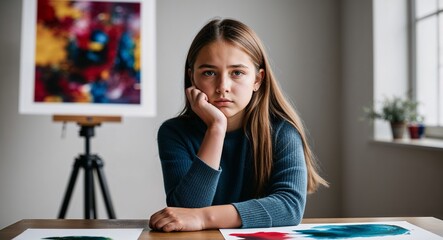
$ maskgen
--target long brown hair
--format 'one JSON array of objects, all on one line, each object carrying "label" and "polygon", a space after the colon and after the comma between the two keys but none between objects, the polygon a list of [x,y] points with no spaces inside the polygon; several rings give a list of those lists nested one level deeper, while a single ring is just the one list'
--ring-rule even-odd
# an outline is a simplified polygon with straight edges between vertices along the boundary
[{"label": "long brown hair", "polygon": [[[268,59],[261,41],[252,29],[237,20],[229,19],[214,19],[208,23],[198,32],[191,45],[187,56],[185,68],[185,89],[192,85],[188,70],[192,70],[198,54],[203,47],[216,40],[223,40],[238,47],[249,55],[257,70],[264,69],[264,76],[259,89],[252,96],[250,103],[246,106],[243,127],[246,133],[248,133],[251,142],[253,154],[253,168],[255,180],[255,193],[257,197],[264,195],[266,187],[271,175],[273,159],[271,118],[275,117],[286,120],[297,129],[302,139],[308,176],[308,192],[311,193],[316,191],[320,185],[328,186],[328,183],[318,174],[316,161],[314,155],[309,146],[303,124],[295,110],[286,99],[278,84],[270,66]],[[194,115],[189,102],[186,98],[186,104],[180,115]]]}]

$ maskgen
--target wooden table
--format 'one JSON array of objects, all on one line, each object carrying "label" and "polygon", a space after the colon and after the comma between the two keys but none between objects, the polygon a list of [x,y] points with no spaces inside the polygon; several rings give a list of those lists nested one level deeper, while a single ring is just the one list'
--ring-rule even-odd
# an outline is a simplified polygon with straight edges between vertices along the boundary
[{"label": "wooden table", "polygon": [[[0,231],[0,239],[11,239],[29,228],[49,228],[53,229],[60,228],[64,229],[71,228],[142,228],[144,229],[139,239],[141,240],[152,239],[223,239],[223,237],[218,230],[210,230],[191,232],[184,232],[164,233],[151,231],[148,226],[148,220],[40,220],[35,219],[31,220],[22,220],[5,228]],[[443,237],[443,221],[439,219],[431,217],[393,217],[391,218],[320,218],[304,219],[302,223],[341,223],[364,222],[398,221],[406,221]]]}]

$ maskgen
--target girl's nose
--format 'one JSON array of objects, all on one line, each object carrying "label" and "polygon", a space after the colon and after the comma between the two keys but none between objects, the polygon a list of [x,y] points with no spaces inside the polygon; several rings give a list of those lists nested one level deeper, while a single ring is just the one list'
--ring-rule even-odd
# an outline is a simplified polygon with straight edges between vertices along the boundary
[{"label": "girl's nose", "polygon": [[216,92],[219,93],[225,93],[230,91],[231,81],[228,74],[221,74],[218,81],[218,87],[217,85]]}]

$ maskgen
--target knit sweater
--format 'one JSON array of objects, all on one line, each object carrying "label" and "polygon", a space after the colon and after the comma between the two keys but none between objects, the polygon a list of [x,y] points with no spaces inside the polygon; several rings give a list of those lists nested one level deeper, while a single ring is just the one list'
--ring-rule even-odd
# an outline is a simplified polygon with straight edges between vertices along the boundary
[{"label": "knit sweater", "polygon": [[220,168],[216,170],[205,164],[197,155],[199,149],[205,134],[206,126],[202,120],[197,117],[178,117],[165,121],[159,129],[158,134],[158,145],[168,206],[191,208],[198,208],[226,204],[232,204],[238,212],[241,219],[243,228],[251,228],[296,225],[300,223],[304,213],[307,190],[307,174],[303,146],[299,133],[291,124],[282,120],[273,122],[272,127],[273,155],[273,168],[265,197],[259,198],[252,197],[253,176],[252,165],[252,153],[250,143],[243,129],[227,132],[225,137],[220,164]]}]

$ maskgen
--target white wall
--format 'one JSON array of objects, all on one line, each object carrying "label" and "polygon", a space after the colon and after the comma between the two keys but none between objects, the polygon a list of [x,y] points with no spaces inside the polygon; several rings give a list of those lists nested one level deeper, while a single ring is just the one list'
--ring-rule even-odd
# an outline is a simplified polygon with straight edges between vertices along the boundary
[{"label": "white wall", "polygon": [[[118,218],[148,218],[152,213],[165,205],[162,178],[156,144],[157,127],[166,119],[174,116],[182,108],[183,96],[183,70],[185,55],[194,35],[210,18],[216,16],[237,18],[254,28],[267,46],[276,74],[287,94],[296,105],[310,132],[314,150],[319,157],[324,176],[331,182],[331,187],[310,196],[305,217],[339,216],[340,212],[341,138],[347,136],[340,128],[340,68],[340,9],[339,0],[280,0],[276,1],[256,0],[239,1],[233,0],[220,1],[192,0],[158,0],[157,5],[157,69],[158,115],[153,118],[126,118],[119,124],[107,123],[96,129],[96,136],[91,141],[92,153],[98,153],[105,161],[105,171],[116,213]],[[50,116],[18,115],[18,96],[20,39],[21,1],[7,0],[0,3],[0,229],[21,219],[34,218],[56,218],[75,157],[84,151],[84,139],[78,136],[78,127],[69,123],[65,139],[61,139],[61,124],[52,122]],[[81,171],[67,215],[68,218],[83,218],[83,188]],[[100,218],[107,218],[100,194],[97,198]]]}]

